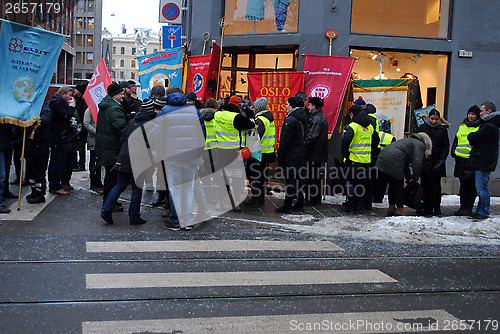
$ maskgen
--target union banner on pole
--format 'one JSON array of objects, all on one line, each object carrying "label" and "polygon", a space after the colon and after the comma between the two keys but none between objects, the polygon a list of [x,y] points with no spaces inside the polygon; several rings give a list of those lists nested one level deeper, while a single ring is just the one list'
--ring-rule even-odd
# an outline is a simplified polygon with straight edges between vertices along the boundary
[{"label": "union banner on pole", "polygon": [[91,112],[95,122],[97,123],[98,105],[107,94],[107,88],[112,82],[107,68],[105,62],[104,57],[99,63],[95,70],[91,79],[84,94],[84,98]]},{"label": "union banner on pole", "polygon": [[207,99],[216,97],[218,69],[218,64],[220,57],[220,49],[217,44],[213,44],[212,53],[208,55],[189,56],[189,64],[187,84],[186,93],[191,92],[191,91],[197,94],[197,98],[204,104]]},{"label": "union banner on pole", "polygon": [[300,91],[304,90],[304,72],[256,72],[248,73],[249,97],[252,102],[261,97],[266,97],[268,101],[268,109],[272,112],[275,119],[276,135],[276,143],[279,143],[279,137],[285,116],[286,116],[286,108],[287,100],[290,96],[294,96]]},{"label": "union banner on pole", "polygon": [[177,86],[182,88],[182,83],[183,53],[181,47],[172,49],[166,50],[144,56],[138,57],[139,65],[139,73],[141,85],[142,98],[143,100],[149,98],[151,90],[155,85],[161,85],[166,88],[170,86]]},{"label": "union banner on pole", "polygon": [[323,111],[328,120],[329,126],[329,134],[333,133],[340,111],[346,90],[355,60],[356,58],[348,57],[317,55],[307,55],[306,53],[304,63],[304,71],[306,71],[304,92],[309,96],[321,97],[324,101]]},{"label": "union banner on pole", "polygon": [[0,73],[0,122],[15,124],[27,128],[35,122],[34,118],[39,116],[63,43],[65,36],[63,35],[3,20],[1,25],[0,42],[0,62],[2,66]]}]

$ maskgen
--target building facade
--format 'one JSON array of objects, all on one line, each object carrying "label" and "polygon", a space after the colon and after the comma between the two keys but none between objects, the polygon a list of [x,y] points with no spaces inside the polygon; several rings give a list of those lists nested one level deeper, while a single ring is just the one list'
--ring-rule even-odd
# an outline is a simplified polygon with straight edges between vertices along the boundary
[{"label": "building facade", "polygon": [[81,79],[86,80],[91,79],[95,68],[102,57],[101,52],[102,11],[102,0],[77,0],[75,14],[75,21],[74,40],[73,42],[75,46],[76,54],[74,69],[74,78],[78,80]]},{"label": "building facade", "polygon": [[[325,35],[326,30],[334,30],[338,36],[332,40],[331,55],[356,57],[353,73],[358,79],[387,78],[399,78],[408,73],[419,77],[423,106],[435,104],[452,125],[449,130],[450,142],[471,105],[491,101],[500,106],[500,96],[494,82],[500,73],[500,66],[497,60],[500,50],[499,27],[500,3],[484,0],[428,0],[424,1],[402,0],[347,0],[343,1],[311,0],[266,1],[262,0],[192,0],[189,4],[188,37],[191,41],[191,54],[202,54],[204,33],[208,32],[220,45],[222,29],[220,19],[224,17],[223,63],[221,76],[222,92],[245,95],[248,90],[244,72],[273,70],[284,71],[303,69],[304,54],[329,54],[330,41]],[[448,160],[448,176],[453,174],[453,158]],[[500,172],[498,168],[494,175],[498,179]],[[333,136],[331,142],[339,141]]]},{"label": "building facade", "polygon": [[[135,42],[135,34],[121,34],[117,35],[107,34],[105,30],[103,33],[103,41],[102,45],[103,49],[103,54],[109,70],[111,78],[114,81],[133,80],[137,82],[139,81],[139,70],[137,57],[140,57],[138,47]],[[154,53],[161,50],[161,46],[159,38],[156,34],[151,34],[149,38],[149,42],[146,46],[146,54]]]},{"label": "building facade", "polygon": [[[28,13],[24,13],[20,7],[8,6],[7,4],[19,3],[19,1],[15,2],[2,2],[2,6],[0,6],[0,18],[14,22],[62,34],[68,36],[65,40],[52,78],[51,83],[56,84],[73,84],[73,64],[76,53],[72,36],[74,28],[74,13],[76,0],[54,0],[49,3],[45,2],[41,2],[36,6],[29,5]],[[39,3],[37,0],[32,3]]]}]

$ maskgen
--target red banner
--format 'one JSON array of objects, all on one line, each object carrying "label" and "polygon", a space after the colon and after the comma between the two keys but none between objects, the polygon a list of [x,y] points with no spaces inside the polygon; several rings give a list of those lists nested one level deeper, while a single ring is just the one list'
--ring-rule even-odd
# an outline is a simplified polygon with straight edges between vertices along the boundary
[{"label": "red banner", "polygon": [[210,98],[215,98],[216,94],[217,78],[219,68],[220,50],[219,46],[217,44],[213,44],[212,50],[212,54],[206,55],[190,56],[189,59],[188,75],[186,93],[192,92],[196,93],[198,99],[203,103]]},{"label": "red banner", "polygon": [[303,90],[304,84],[304,72],[254,72],[248,73],[249,95],[250,101],[252,102],[261,97],[266,97],[268,101],[268,108],[273,114],[275,119],[276,133],[276,143],[279,143],[279,137],[282,125],[287,112],[286,109],[287,99],[292,96]]},{"label": "red banner", "polygon": [[103,58],[98,65],[93,74],[90,81],[84,94],[84,98],[91,112],[95,122],[97,123],[98,105],[107,94],[107,88],[112,82],[107,68],[105,62]]},{"label": "red banner", "polygon": [[340,111],[349,80],[355,60],[355,58],[349,57],[314,55],[305,55],[304,66],[305,73],[306,71],[304,92],[309,96],[316,96],[322,98],[325,104],[323,108],[324,113],[328,120],[329,126],[329,134],[333,133]]}]

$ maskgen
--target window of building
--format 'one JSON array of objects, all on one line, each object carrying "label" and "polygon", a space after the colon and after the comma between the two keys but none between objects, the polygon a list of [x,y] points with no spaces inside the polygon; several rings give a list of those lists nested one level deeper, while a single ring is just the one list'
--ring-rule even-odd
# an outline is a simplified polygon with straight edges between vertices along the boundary
[{"label": "window of building", "polygon": [[85,21],[84,23],[84,18],[79,17],[79,18],[76,19],[76,28],[79,29],[83,29],[84,27]]},{"label": "window of building", "polygon": [[116,61],[114,58],[112,61],[112,67],[116,67]]},{"label": "window of building", "polygon": [[88,35],[87,38],[87,46],[93,46],[93,44],[94,36],[92,35]]},{"label": "window of building", "polygon": [[83,0],[79,0],[77,1],[76,10],[79,11],[85,11],[85,1]]},{"label": "window of building", "polygon": [[440,38],[448,38],[448,32],[450,5],[450,0],[423,0],[419,1],[409,0],[352,0],[351,32],[358,33],[406,36]]},{"label": "window of building", "polygon": [[124,67],[125,63],[124,59],[121,59],[120,62],[120,66],[121,68],[125,67],[125,65]]},{"label": "window of building", "polygon": [[93,62],[93,53],[89,52],[87,54],[87,64],[92,64]]},{"label": "window of building", "polygon": [[125,53],[125,47],[121,47],[120,52],[121,55],[124,55]]},{"label": "window of building", "polygon": [[120,71],[120,75],[119,73],[120,77],[120,79],[124,79],[124,72],[122,71]]},{"label": "window of building", "polygon": [[275,0],[271,1],[259,0],[225,0],[225,17],[227,26],[224,33],[232,35],[237,34],[249,34],[253,33],[262,34],[275,32],[276,33],[284,33],[297,32],[298,22],[298,10],[300,0],[286,1],[288,0]]},{"label": "window of building", "polygon": [[76,45],[79,46],[83,46],[83,36],[79,34],[80,35],[76,35]]},{"label": "window of building", "polygon": [[83,54],[85,53],[81,52],[76,52],[76,63],[79,64],[83,64]]},{"label": "window of building", "polygon": [[86,79],[91,79],[93,75],[93,73],[88,73],[90,72],[86,73]]},{"label": "window of building", "polygon": [[131,68],[135,68],[136,66],[136,62],[137,61],[133,60],[131,62]]},{"label": "window of building", "polygon": [[134,47],[131,48],[132,55],[135,55],[136,53],[136,48]]},{"label": "window of building", "polygon": [[82,73],[78,72],[75,72],[74,74],[74,78],[77,79],[82,79]]},{"label": "window of building", "polygon": [[409,74],[418,77],[423,105],[423,107],[434,104],[438,110],[443,111],[444,107],[448,60],[448,56],[443,54],[428,54],[397,52],[374,50],[367,50],[351,49],[351,57],[356,57],[356,61],[353,68],[353,78],[363,80],[378,79],[394,79],[401,78]]},{"label": "window of building", "polygon": [[87,10],[89,11],[93,11],[95,6],[94,7],[95,3],[94,5],[94,0],[88,0],[87,3]]},{"label": "window of building", "polygon": [[135,78],[135,74],[133,71],[131,74],[131,79],[134,80]]},{"label": "window of building", "polygon": [[88,18],[88,29],[94,29],[94,25],[95,19],[93,18]]},{"label": "window of building", "polygon": [[116,47],[113,47],[113,54],[116,54]]}]

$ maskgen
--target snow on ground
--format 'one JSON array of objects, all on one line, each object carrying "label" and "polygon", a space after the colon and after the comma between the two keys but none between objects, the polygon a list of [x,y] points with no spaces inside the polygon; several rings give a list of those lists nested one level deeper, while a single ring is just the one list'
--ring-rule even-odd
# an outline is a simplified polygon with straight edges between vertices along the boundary
[{"label": "snow on ground", "polygon": [[[367,213],[356,215],[349,215],[334,217],[316,217],[310,214],[302,215],[282,215],[281,218],[291,223],[268,222],[259,220],[251,221],[292,231],[325,236],[348,236],[379,240],[386,240],[396,242],[450,243],[487,244],[500,244],[500,217],[493,216],[488,219],[480,221],[464,217],[451,216],[445,217],[432,217],[428,218],[419,216],[395,217],[385,217]],[[458,209],[459,197],[455,195],[443,195],[442,200],[442,206]],[[328,196],[322,203],[334,205],[340,205],[344,200],[344,196]],[[491,197],[491,207],[500,206],[500,197]],[[377,208],[387,208],[387,196],[382,204],[373,204]]]}]

